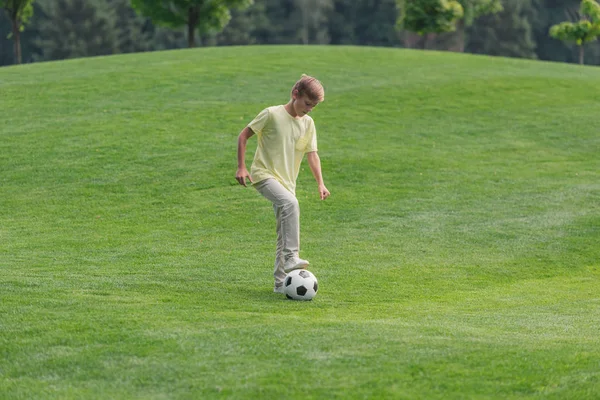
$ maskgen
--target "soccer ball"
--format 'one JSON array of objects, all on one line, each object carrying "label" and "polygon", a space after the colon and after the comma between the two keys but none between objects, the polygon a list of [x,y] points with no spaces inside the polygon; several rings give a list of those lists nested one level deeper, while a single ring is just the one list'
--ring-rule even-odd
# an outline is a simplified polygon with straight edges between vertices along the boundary
[{"label": "soccer ball", "polygon": [[288,299],[299,300],[312,300],[316,294],[318,289],[318,283],[316,278],[310,271],[303,269],[291,271],[286,277],[284,281],[284,292]]}]

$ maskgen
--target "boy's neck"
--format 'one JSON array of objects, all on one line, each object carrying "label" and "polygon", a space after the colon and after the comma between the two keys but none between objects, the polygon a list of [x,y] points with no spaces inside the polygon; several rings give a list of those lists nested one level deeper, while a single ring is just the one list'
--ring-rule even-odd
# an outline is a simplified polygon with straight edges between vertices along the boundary
[{"label": "boy's neck", "polygon": [[285,103],[284,107],[287,113],[294,118],[298,118],[298,114],[295,111],[293,105],[293,100],[290,100],[286,105]]}]

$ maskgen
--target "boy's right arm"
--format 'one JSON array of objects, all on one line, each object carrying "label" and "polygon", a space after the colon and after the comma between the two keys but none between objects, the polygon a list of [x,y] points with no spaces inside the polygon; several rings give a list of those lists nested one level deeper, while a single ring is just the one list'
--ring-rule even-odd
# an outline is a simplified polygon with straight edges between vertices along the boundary
[{"label": "boy's right arm", "polygon": [[254,135],[254,133],[249,127],[245,127],[240,133],[238,137],[238,145],[237,152],[238,166],[236,174],[236,179],[241,185],[246,186],[246,178],[248,178],[252,184],[252,180],[245,165],[245,157],[246,147],[248,139]]}]

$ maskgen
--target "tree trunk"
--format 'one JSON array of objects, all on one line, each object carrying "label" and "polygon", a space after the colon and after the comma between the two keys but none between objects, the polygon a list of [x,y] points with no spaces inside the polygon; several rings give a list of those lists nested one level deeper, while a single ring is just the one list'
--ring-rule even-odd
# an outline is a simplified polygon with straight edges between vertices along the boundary
[{"label": "tree trunk", "polygon": [[579,47],[579,64],[583,65],[584,63],[584,46],[582,45],[580,46]]},{"label": "tree trunk", "polygon": [[198,23],[199,16],[197,7],[190,7],[188,10],[188,25],[187,23],[188,31],[188,48],[195,48],[195,30]]},{"label": "tree trunk", "polygon": [[466,31],[465,33],[466,28],[464,23],[462,20],[458,22],[457,27],[457,31],[458,41],[457,46],[455,51],[459,52],[464,53],[465,49],[466,35]]},{"label": "tree trunk", "polygon": [[190,48],[194,48],[195,46],[195,37],[194,32],[195,30],[193,25],[189,24],[188,25],[188,47]]},{"label": "tree trunk", "polygon": [[18,21],[12,21],[12,33],[14,44],[14,59],[16,64],[21,64],[22,62],[21,48],[20,39],[20,34],[19,25]]}]

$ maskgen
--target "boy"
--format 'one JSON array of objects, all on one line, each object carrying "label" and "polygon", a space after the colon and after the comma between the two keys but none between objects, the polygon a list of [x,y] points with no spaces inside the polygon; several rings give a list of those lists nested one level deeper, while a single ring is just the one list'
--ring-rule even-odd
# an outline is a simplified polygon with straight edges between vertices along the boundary
[{"label": "boy", "polygon": [[[324,100],[324,90],[319,80],[303,74],[301,79],[293,86],[288,104],[266,108],[239,133],[237,154],[238,162],[236,180],[245,187],[247,178],[260,193],[272,203],[276,218],[277,242],[274,272],[275,283],[274,292],[283,293],[283,282],[286,274],[293,270],[306,268],[309,262],[299,258],[299,205],[295,195],[296,181],[304,154],[306,154],[311,171],[318,184],[318,189],[321,200],[325,200],[330,194],[323,182],[320,159],[317,153],[317,142],[316,131],[313,119],[307,115],[316,105]],[[250,175],[245,167],[245,152],[248,139],[256,134],[259,139]]]}]

